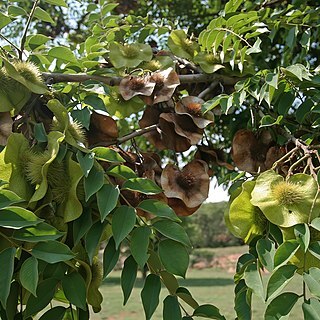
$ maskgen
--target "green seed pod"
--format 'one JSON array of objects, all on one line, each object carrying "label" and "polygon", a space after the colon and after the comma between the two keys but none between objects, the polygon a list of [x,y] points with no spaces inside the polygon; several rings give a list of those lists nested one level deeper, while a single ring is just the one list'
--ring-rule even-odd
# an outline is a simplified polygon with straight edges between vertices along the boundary
[{"label": "green seed pod", "polygon": [[102,264],[97,256],[96,256],[91,267],[92,277],[92,279],[88,289],[87,299],[88,303],[92,306],[94,312],[96,313],[100,311],[101,309],[101,304],[103,300],[103,297],[99,290],[99,288],[102,282],[103,276],[103,271]]},{"label": "green seed pod", "polygon": [[33,82],[43,82],[41,75],[41,73],[39,69],[35,64],[31,62],[15,61],[13,64],[15,68],[19,73],[22,76],[28,81]]}]

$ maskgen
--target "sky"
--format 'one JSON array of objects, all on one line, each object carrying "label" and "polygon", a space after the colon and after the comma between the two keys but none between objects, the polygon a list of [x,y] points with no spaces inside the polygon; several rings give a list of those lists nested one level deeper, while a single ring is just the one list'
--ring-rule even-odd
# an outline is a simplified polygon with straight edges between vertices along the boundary
[{"label": "sky", "polygon": [[216,181],[214,180],[212,180],[210,186],[209,195],[206,201],[207,202],[213,202],[228,201],[229,199],[228,193],[227,190],[222,190],[224,189],[220,186],[216,186]]}]

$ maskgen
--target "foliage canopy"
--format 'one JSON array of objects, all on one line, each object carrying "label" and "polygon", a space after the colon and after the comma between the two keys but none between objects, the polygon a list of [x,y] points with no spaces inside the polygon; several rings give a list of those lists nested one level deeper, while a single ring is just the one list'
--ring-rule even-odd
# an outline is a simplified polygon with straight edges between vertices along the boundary
[{"label": "foliage canopy", "polygon": [[[121,284],[125,305],[131,294],[138,268],[147,265],[150,272],[140,293],[146,319],[150,319],[158,305],[161,282],[168,290],[163,309],[163,319],[225,319],[216,306],[209,304],[199,305],[188,289],[179,286],[178,277],[186,277],[191,244],[179,217],[192,215],[208,197],[209,179],[213,176],[229,187],[230,200],[224,217],[230,231],[249,245],[249,252],[239,258],[235,278],[235,310],[238,319],[252,319],[251,301],[254,294],[266,304],[265,319],[280,319],[288,315],[296,302],[302,299],[302,312],[305,319],[317,319],[320,306],[319,277],[320,253],[319,168],[319,103],[320,97],[319,40],[320,8],[311,1],[243,0],[217,1],[189,2],[195,17],[191,22],[180,7],[181,1],[160,1],[151,6],[149,1],[115,2],[101,0],[91,3],[72,0],[34,0],[1,2],[0,11],[0,180],[0,314],[2,319],[31,319],[55,299],[63,304],[47,310],[39,319],[89,319],[89,308],[99,313],[103,298],[98,287],[116,265],[122,244],[127,243],[131,251],[122,270]],[[302,278],[302,294],[283,291],[294,275]],[[173,8],[180,21],[173,23],[167,8]],[[271,274],[268,284],[263,283],[262,272],[266,268]],[[105,244],[102,264],[97,256],[101,243]],[[201,11],[210,21],[197,21]]]}]

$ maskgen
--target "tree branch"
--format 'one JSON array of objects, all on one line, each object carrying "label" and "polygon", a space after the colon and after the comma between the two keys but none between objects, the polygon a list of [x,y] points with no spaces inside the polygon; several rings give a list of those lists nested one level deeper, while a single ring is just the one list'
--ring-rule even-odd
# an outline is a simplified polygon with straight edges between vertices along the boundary
[{"label": "tree branch", "polygon": [[155,131],[158,127],[157,123],[153,125],[140,129],[138,129],[133,132],[122,137],[117,139],[118,140],[104,142],[102,141],[97,143],[90,147],[92,147],[102,146],[107,147],[113,145],[118,145],[130,140],[138,136],[140,136],[148,132]]},{"label": "tree branch", "polygon": [[23,35],[21,39],[21,42],[19,54],[19,59],[22,60],[22,52],[23,54],[25,44],[28,31],[30,24],[35,13],[35,11],[38,5],[40,0],[35,0],[29,16],[27,21]]},{"label": "tree branch", "polygon": [[[81,83],[90,80],[95,80],[101,82],[110,86],[116,86],[120,84],[122,77],[109,77],[96,75],[84,74],[86,73],[75,74],[53,73],[43,72],[42,74],[43,78],[47,81],[47,80],[52,83],[67,82],[74,82]],[[233,85],[243,78],[237,77],[232,77],[215,73],[213,74],[199,74],[179,75],[180,83],[199,83],[217,81],[227,85]]]}]

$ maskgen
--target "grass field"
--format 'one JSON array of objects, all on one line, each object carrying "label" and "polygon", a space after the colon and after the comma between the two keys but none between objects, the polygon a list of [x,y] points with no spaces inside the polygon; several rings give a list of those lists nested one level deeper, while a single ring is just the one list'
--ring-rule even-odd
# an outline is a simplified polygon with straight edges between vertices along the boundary
[{"label": "grass field", "polygon": [[[186,280],[180,278],[179,284],[188,288],[194,297],[200,304],[205,303],[210,303],[215,305],[220,308],[222,314],[224,314],[227,320],[235,319],[235,314],[233,308],[234,289],[233,274],[222,270],[212,268],[200,270],[192,269],[188,271]],[[140,298],[140,293],[143,286],[143,281],[140,273],[136,281],[132,294],[126,306],[122,306],[122,294],[120,286],[120,271],[115,271],[106,279],[101,289],[104,299],[101,312],[97,315],[93,314],[91,319],[96,320],[100,319],[107,320],[143,320],[144,316],[143,309]],[[253,300],[254,307],[252,320],[262,320],[265,307],[263,301]],[[215,255],[232,254],[245,251],[245,248],[234,247],[236,248],[223,248],[215,249]],[[162,301],[168,293],[166,289],[162,289],[159,305],[152,319],[157,320],[162,320]],[[302,320],[301,303],[293,309],[289,319]],[[293,280],[288,289],[293,290],[297,289],[297,292],[301,292],[301,277]],[[264,279],[267,280],[267,275]]]}]

